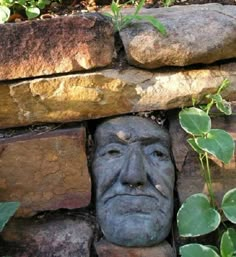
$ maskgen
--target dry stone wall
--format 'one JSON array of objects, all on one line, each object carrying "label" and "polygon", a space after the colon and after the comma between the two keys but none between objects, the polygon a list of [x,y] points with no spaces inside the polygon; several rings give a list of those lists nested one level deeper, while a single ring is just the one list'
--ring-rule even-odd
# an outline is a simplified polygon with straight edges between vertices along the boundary
[{"label": "dry stone wall", "polygon": [[[223,96],[232,103],[235,114],[236,108],[236,6],[223,6],[216,4],[163,8],[152,10],[143,10],[143,13],[157,17],[167,27],[167,36],[163,37],[146,22],[136,22],[124,29],[120,34],[128,64],[123,66],[118,65],[121,57],[116,51],[114,42],[115,38],[113,24],[100,14],[86,14],[57,18],[49,20],[0,25],[1,34],[0,53],[0,201],[19,201],[21,205],[15,216],[8,224],[1,234],[0,247],[0,256],[25,257],[56,256],[60,257],[153,256],[172,257],[176,256],[175,249],[165,242],[160,247],[130,249],[116,246],[104,240],[94,244],[101,236],[95,220],[92,181],[89,171],[92,146],[91,131],[100,118],[137,112],[154,111],[164,111],[168,120],[174,157],[177,170],[177,193],[181,203],[191,194],[205,191],[205,185],[200,175],[197,158],[186,143],[186,135],[181,129],[178,122],[178,113],[180,108],[191,105],[193,96],[200,103],[206,94],[215,92],[223,79],[228,78],[231,84]],[[211,159],[214,171],[214,187],[219,202],[224,192],[236,185],[235,155],[230,164],[225,166]],[[228,117],[221,116],[213,119],[213,127],[226,129],[236,141],[235,115]]]}]

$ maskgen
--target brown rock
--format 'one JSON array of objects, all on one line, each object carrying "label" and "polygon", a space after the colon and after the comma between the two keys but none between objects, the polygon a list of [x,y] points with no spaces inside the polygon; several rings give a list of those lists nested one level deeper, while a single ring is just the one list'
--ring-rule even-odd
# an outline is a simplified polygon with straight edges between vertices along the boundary
[{"label": "brown rock", "polygon": [[[198,193],[207,193],[207,189],[203,179],[200,173],[201,169],[199,160],[197,155],[187,143],[187,136],[180,126],[178,121],[177,114],[172,114],[170,117],[170,132],[172,139],[172,148],[175,161],[178,170],[177,177],[177,190],[181,204],[186,198],[193,194]],[[235,188],[236,182],[236,176],[235,172],[236,166],[236,152],[234,156],[229,164],[224,164],[219,161],[215,158],[211,156],[210,164],[213,183],[213,187],[216,197],[217,202],[221,203],[224,194],[230,189]],[[216,117],[212,119],[212,128],[216,128],[223,129],[229,133],[230,133],[235,142],[236,140],[236,119],[235,115],[231,115],[233,116]],[[234,113],[236,110],[236,106],[234,103]]]},{"label": "brown rock", "polygon": [[111,22],[99,14],[82,14],[74,16],[66,16],[57,18],[41,20],[37,20],[18,23],[9,23],[0,25],[1,36],[0,47],[0,80],[12,79],[30,77],[75,71],[86,70],[98,67],[103,67],[111,63],[114,49],[113,42],[113,28]]},{"label": "brown rock", "polygon": [[92,217],[79,215],[70,216],[65,214],[59,216],[55,214],[48,218],[42,217],[31,219],[19,219],[11,221],[3,231],[2,236],[5,241],[0,248],[0,255],[5,257],[7,253],[10,257],[50,257],[54,256],[61,257],[90,257],[90,250],[94,236],[95,226],[92,221],[94,220]]},{"label": "brown rock", "polygon": [[100,240],[99,242],[95,244],[96,250],[99,257],[145,257],[174,257],[176,256],[171,246],[165,241],[160,244],[156,246],[150,247],[137,248],[133,247],[131,248],[119,246],[113,244],[105,240]]},{"label": "brown rock", "polygon": [[45,210],[54,210],[62,208],[70,208],[68,209],[83,207],[89,204],[91,192],[90,193],[91,184],[90,177],[88,173],[86,156],[85,151],[85,129],[82,127],[72,129],[51,131],[34,135],[26,134],[17,136],[7,139],[0,139],[0,201],[19,201],[21,206],[17,213],[20,216],[26,216],[35,214],[37,212]]},{"label": "brown rock", "polygon": [[193,96],[201,100],[205,94],[216,92],[217,88],[222,82],[224,78],[228,78],[231,82],[230,88],[225,91],[224,95],[227,99],[236,100],[236,61],[229,64],[217,65],[202,69],[184,70],[178,71],[154,72],[146,71],[130,67],[125,70],[109,69],[91,73],[62,76],[54,78],[34,79],[16,83],[0,83],[0,128],[28,125],[43,122],[65,122],[90,119],[132,112],[152,110],[169,109],[191,105]]},{"label": "brown rock", "polygon": [[[210,4],[206,5],[176,6],[169,8],[148,9],[143,10],[143,14],[152,16],[158,19],[166,28],[167,32],[167,36],[162,36],[153,26],[146,22],[141,22],[135,23],[121,31],[120,33],[125,49],[129,63],[138,67],[152,69],[164,66],[184,66],[199,63],[212,63],[218,60],[232,58],[236,57],[236,6],[224,6],[217,4]],[[132,10],[127,11],[132,13]]]}]

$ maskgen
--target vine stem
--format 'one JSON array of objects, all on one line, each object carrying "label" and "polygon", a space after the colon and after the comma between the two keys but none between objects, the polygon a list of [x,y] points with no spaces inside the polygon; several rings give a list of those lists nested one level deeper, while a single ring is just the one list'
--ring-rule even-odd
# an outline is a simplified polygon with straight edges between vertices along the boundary
[{"label": "vine stem", "polygon": [[208,153],[206,151],[204,155],[205,156],[206,168],[207,169],[204,169],[206,180],[207,187],[210,199],[211,206],[214,208],[216,208],[215,202],[215,198],[213,190],[212,185],[211,170],[210,169]]}]

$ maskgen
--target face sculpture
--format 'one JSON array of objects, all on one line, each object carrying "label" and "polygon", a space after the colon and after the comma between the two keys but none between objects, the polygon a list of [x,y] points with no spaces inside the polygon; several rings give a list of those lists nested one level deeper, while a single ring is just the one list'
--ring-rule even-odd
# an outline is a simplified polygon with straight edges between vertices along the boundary
[{"label": "face sculpture", "polygon": [[172,217],[173,207],[174,169],[170,154],[170,148],[169,135],[156,124],[151,121],[144,118],[132,116],[125,116],[112,119],[105,122],[98,127],[95,134],[95,141],[96,145],[95,154],[93,162],[93,175],[95,179],[96,187],[96,204],[98,221],[107,240],[119,245],[128,246],[149,246],[157,244],[166,238],[170,230]]}]

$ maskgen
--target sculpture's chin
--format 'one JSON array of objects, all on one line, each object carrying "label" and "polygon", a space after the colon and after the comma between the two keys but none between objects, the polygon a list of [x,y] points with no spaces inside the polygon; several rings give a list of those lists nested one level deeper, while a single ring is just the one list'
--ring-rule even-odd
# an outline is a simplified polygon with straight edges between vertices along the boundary
[{"label": "sculpture's chin", "polygon": [[157,220],[155,216],[152,214],[134,213],[129,214],[121,215],[116,215],[112,217],[107,217],[107,219],[102,221],[100,220],[101,227],[105,236],[107,240],[115,244],[123,246],[132,247],[151,246],[159,243],[164,240],[167,236],[169,232],[170,228],[165,224],[159,224],[162,222]]}]

